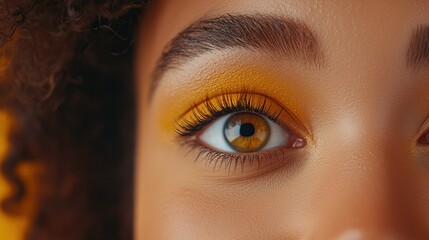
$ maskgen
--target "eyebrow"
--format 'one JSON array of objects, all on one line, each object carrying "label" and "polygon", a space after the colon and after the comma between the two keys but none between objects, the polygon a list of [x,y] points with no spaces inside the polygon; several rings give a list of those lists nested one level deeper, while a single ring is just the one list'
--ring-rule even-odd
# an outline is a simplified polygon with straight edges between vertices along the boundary
[{"label": "eyebrow", "polygon": [[407,67],[418,70],[429,65],[429,25],[421,25],[416,29],[412,35],[407,55]]},{"label": "eyebrow", "polygon": [[279,54],[283,57],[287,57],[293,60],[303,60],[315,66],[321,66],[322,55],[318,40],[314,34],[305,23],[293,19],[262,15],[232,15],[228,14],[214,18],[200,20],[192,24],[180,33],[172,40],[167,44],[156,66],[152,76],[151,96],[163,74],[170,69],[178,67],[191,59],[206,53],[217,50],[224,50],[238,48],[270,54]]}]

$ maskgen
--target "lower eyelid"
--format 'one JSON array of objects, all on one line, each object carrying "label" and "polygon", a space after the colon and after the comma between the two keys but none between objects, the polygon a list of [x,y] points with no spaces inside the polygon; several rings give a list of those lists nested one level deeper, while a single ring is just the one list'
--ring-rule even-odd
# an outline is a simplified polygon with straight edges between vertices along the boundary
[{"label": "lower eyelid", "polygon": [[190,154],[194,155],[196,164],[202,164],[202,173],[206,172],[203,178],[219,181],[245,181],[266,176],[278,171],[285,171],[289,173],[304,165],[306,158],[306,150],[302,148],[300,149],[286,149],[284,148],[274,149],[257,153],[223,153],[214,151],[197,143],[189,144],[191,150]]}]

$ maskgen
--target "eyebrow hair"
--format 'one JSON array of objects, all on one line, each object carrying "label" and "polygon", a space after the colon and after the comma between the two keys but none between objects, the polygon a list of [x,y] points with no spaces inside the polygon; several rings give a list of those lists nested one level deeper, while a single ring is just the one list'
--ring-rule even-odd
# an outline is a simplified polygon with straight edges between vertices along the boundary
[{"label": "eyebrow hair", "polygon": [[241,48],[252,51],[258,51],[263,53],[276,54],[296,60],[301,59],[320,67],[322,55],[317,38],[305,23],[293,19],[262,15],[232,15],[228,14],[214,18],[200,20],[192,24],[180,33],[166,45],[162,54],[153,73],[152,80],[151,92],[153,92],[162,76],[167,70],[178,67],[186,61],[208,52],[236,48]]},{"label": "eyebrow hair", "polygon": [[407,67],[412,68],[418,70],[429,65],[429,25],[421,25],[416,29],[412,35],[407,55]]}]

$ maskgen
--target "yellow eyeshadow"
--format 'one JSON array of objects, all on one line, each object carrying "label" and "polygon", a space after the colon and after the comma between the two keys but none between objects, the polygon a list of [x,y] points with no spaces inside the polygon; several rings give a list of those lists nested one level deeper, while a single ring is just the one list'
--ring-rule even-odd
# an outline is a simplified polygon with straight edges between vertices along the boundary
[{"label": "yellow eyeshadow", "polygon": [[188,80],[178,79],[166,80],[159,86],[155,101],[159,102],[157,121],[161,130],[169,134],[174,133],[177,119],[186,118],[192,115],[192,109],[208,100],[216,107],[219,107],[216,97],[227,95],[232,98],[240,96],[240,92],[244,89],[251,95],[254,102],[260,101],[268,96],[271,101],[277,103],[272,105],[278,109],[284,106],[298,117],[302,121],[306,121],[306,117],[303,110],[303,102],[298,100],[297,96],[303,96],[303,90],[298,87],[288,87],[293,83],[298,81],[289,77],[276,75],[269,71],[252,66],[250,67],[229,68],[223,71],[215,71],[193,77]]},{"label": "yellow eyeshadow", "polygon": [[205,100],[204,100],[199,103],[194,103],[192,107],[187,111],[176,119],[180,121],[180,119],[190,121],[195,115],[195,110],[205,113],[209,114],[209,108],[218,110],[222,110],[222,105],[228,104],[229,105],[237,105],[237,103],[247,101],[249,105],[255,108],[262,107],[260,106],[265,105],[265,108],[270,108],[273,114],[281,112],[282,108],[279,104],[267,97],[256,93],[252,93],[245,89],[242,89],[241,92],[234,93],[230,93],[226,92],[216,96],[207,96]]}]

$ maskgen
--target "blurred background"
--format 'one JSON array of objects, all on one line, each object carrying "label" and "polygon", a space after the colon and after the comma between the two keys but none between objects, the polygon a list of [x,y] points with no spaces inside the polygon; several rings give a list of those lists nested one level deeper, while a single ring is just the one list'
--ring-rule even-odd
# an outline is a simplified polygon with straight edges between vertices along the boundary
[{"label": "blurred background", "polygon": [[[23,162],[17,167],[17,175],[23,179],[27,188],[27,194],[24,200],[20,204],[20,211],[15,213],[13,216],[2,211],[0,211],[0,239],[13,240],[23,239],[25,232],[30,221],[37,197],[36,198],[35,183],[36,167],[31,164],[33,163]],[[0,110],[0,163],[3,163],[4,157],[8,149],[8,135],[10,128],[13,124],[13,120],[8,113],[1,109]],[[4,200],[12,191],[11,187],[1,173],[0,175],[0,200]],[[0,56],[0,74],[4,73],[8,60]]]}]

